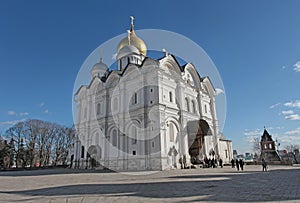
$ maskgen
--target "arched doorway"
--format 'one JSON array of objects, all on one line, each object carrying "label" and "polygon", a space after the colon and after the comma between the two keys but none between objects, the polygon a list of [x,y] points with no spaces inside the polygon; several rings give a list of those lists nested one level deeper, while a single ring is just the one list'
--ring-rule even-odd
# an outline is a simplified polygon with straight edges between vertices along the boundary
[{"label": "arched doorway", "polygon": [[179,129],[176,120],[172,119],[169,119],[167,125],[167,130],[166,135],[167,133],[166,142],[168,158],[168,165],[172,168],[176,168],[180,165],[179,162],[180,144],[179,135],[178,137]]},{"label": "arched doorway", "polygon": [[89,162],[89,166],[92,168],[98,167],[100,164],[99,162],[101,158],[102,154],[101,147],[98,145],[91,145],[88,149],[87,153],[88,153]]},{"label": "arched doorway", "polygon": [[191,158],[191,163],[194,164],[200,164],[203,160],[205,156],[205,136],[212,135],[211,130],[208,124],[205,120],[202,119],[198,121],[189,121],[187,125],[188,129],[188,138],[189,150],[189,154]]}]

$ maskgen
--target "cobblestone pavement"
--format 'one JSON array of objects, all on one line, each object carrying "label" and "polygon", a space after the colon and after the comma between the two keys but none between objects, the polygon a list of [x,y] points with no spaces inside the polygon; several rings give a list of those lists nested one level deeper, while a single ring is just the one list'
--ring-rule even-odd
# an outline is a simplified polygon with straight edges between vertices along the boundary
[{"label": "cobblestone pavement", "polygon": [[89,170],[85,171],[66,169],[38,170],[39,171],[20,171],[14,172],[10,171],[0,172],[0,202],[22,202],[83,203],[106,202],[300,202],[300,167],[282,166],[270,166],[270,171],[266,172],[261,172],[261,166],[246,166],[245,171],[237,171],[226,165],[224,168],[208,169],[195,169],[175,170],[151,173],[145,172],[112,173],[108,172],[93,171]]}]

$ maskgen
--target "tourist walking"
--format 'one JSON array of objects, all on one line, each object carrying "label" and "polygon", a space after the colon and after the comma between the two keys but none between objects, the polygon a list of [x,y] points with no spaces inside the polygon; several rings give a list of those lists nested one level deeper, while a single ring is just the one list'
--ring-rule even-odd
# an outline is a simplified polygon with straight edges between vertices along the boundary
[{"label": "tourist walking", "polygon": [[267,164],[264,158],[262,160],[262,171],[267,171]]},{"label": "tourist walking", "polygon": [[244,168],[244,163],[243,159],[241,159],[240,158],[239,163],[240,166],[242,172]]},{"label": "tourist walking", "polygon": [[233,158],[231,161],[231,165],[233,169],[235,167],[234,160]]},{"label": "tourist walking", "polygon": [[239,170],[239,161],[240,160],[236,159],[236,166],[238,172]]}]

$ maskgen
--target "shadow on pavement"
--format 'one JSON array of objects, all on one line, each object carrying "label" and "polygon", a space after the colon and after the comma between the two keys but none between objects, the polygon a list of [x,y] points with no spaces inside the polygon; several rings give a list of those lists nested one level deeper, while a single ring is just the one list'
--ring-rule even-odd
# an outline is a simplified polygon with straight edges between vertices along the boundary
[{"label": "shadow on pavement", "polygon": [[171,198],[175,200],[180,197],[195,197],[194,200],[199,202],[204,201],[242,202],[273,201],[300,200],[300,194],[299,190],[300,180],[300,170],[275,170],[270,172],[259,172],[227,174],[205,175],[206,174],[184,175],[166,177],[160,180],[155,180],[155,182],[141,183],[122,183],[106,184],[80,184],[29,190],[0,192],[4,194],[14,194],[32,196],[60,196],[85,195],[98,195],[123,196],[131,196],[155,198]]},{"label": "shadow on pavement", "polygon": [[37,169],[23,170],[5,171],[0,171],[0,177],[3,176],[12,176],[10,177],[19,176],[34,176],[53,175],[74,174],[89,173],[114,173],[114,171],[108,169],[106,170],[93,170],[75,169],[63,168],[59,168],[57,169]]}]

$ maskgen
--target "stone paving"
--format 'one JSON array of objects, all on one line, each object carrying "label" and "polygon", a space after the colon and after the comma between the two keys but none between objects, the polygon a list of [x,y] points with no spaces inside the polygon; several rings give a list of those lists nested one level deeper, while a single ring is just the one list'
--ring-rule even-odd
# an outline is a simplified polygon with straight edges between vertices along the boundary
[{"label": "stone paving", "polygon": [[86,170],[59,169],[28,171],[8,171],[0,172],[0,202],[23,202],[74,203],[118,202],[300,202],[300,167],[282,166],[269,166],[270,171],[266,172],[261,172],[261,166],[246,166],[243,172],[235,170],[228,166],[223,168],[207,169],[195,169],[175,170],[159,172],[139,172],[117,173]]}]

